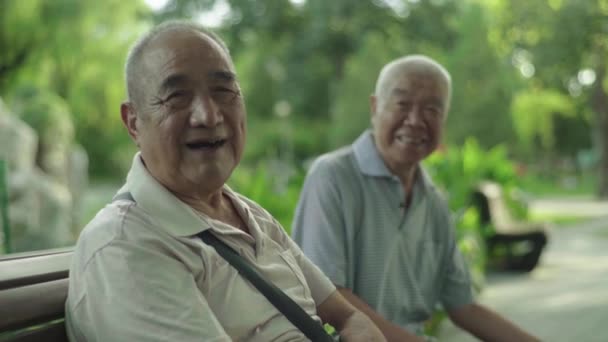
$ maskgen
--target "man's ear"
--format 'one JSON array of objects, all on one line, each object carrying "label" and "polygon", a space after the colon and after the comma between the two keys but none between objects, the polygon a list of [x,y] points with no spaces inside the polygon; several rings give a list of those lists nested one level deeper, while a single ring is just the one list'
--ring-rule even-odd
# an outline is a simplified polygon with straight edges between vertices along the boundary
[{"label": "man's ear", "polygon": [[370,97],[370,121],[373,121],[375,116],[377,112],[377,97],[373,94],[371,94]]},{"label": "man's ear", "polygon": [[123,102],[120,107],[121,113],[121,118],[124,125],[127,129],[129,134],[134,141],[138,144],[138,136],[139,136],[137,115],[135,110],[131,102]]}]

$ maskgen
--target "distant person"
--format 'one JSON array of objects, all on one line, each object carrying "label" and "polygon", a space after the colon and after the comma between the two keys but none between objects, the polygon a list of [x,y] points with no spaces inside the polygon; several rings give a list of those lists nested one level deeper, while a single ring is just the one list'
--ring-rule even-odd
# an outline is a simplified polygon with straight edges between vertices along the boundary
[{"label": "distant person", "polygon": [[131,50],[126,65],[127,101],[121,105],[121,116],[129,134],[139,148],[125,183],[114,201],[101,210],[83,231],[76,246],[70,271],[69,290],[66,306],[66,325],[70,341],[307,341],[305,335],[296,327],[211,246],[196,236],[206,230],[233,249],[264,277],[284,292],[315,320],[330,323],[338,330],[343,341],[384,341],[382,334],[369,319],[343,298],[326,276],[306,258],[273,217],[257,204],[227,187],[225,183],[241,159],[246,137],[246,111],[233,63],[226,47],[219,38],[202,28],[186,22],[170,22],[158,26],[138,40]]},{"label": "distant person", "polygon": [[440,303],[455,324],[485,341],[532,341],[537,340],[497,314],[474,302],[469,274],[464,260],[457,247],[447,205],[420,164],[439,144],[450,104],[451,80],[445,68],[426,56],[415,55],[401,58],[387,64],[380,73],[371,100],[371,130],[366,130],[352,145],[323,155],[314,162],[305,181],[293,224],[293,237],[308,257],[324,271],[347,299],[372,319],[390,341],[401,341],[410,332],[423,336],[423,326]]}]

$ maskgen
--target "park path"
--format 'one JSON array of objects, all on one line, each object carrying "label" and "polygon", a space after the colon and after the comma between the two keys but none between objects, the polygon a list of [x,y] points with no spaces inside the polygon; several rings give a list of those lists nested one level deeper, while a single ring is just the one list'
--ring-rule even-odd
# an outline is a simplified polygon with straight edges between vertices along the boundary
[{"label": "park path", "polygon": [[[490,274],[485,288],[480,296],[479,301],[499,312],[543,340],[552,342],[591,341],[608,341],[608,202],[598,202],[581,204],[580,199],[569,203],[565,198],[534,203],[531,208],[547,212],[557,211],[564,215],[580,214],[583,210],[588,217],[580,222],[556,226],[551,232],[549,245],[542,257],[541,265],[529,274]],[[454,342],[477,341],[472,336],[458,330],[447,319],[440,329],[439,340]]]}]

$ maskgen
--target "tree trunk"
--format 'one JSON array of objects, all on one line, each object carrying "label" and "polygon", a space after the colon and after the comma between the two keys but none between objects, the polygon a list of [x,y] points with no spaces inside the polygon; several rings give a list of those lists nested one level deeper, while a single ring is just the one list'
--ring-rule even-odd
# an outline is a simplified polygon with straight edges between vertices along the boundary
[{"label": "tree trunk", "polygon": [[595,113],[595,125],[594,145],[599,155],[598,174],[598,196],[601,198],[608,198],[608,95],[603,86],[605,76],[607,71],[603,60],[597,69],[597,76],[593,91],[592,100],[592,106]]}]

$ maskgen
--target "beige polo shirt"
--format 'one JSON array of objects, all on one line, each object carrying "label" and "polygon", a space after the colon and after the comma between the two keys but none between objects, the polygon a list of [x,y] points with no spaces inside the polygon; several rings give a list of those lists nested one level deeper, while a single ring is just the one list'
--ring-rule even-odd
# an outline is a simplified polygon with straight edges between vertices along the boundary
[{"label": "beige polo shirt", "polygon": [[66,305],[66,325],[70,341],[290,341],[307,341],[306,337],[294,326],[252,285],[210,247],[194,235],[206,229],[212,229],[215,234],[249,261],[269,280],[282,289],[308,313],[316,319],[316,308],[336,289],[315,265],[310,262],[273,217],[258,205],[226,187],[222,190],[231,199],[252,235],[198,213],[175,197],[148,173],[138,153],[135,157],[125,185],[119,192],[130,192],[136,202],[122,200],[107,204],[83,230],[76,246],[70,272],[69,290]]}]

